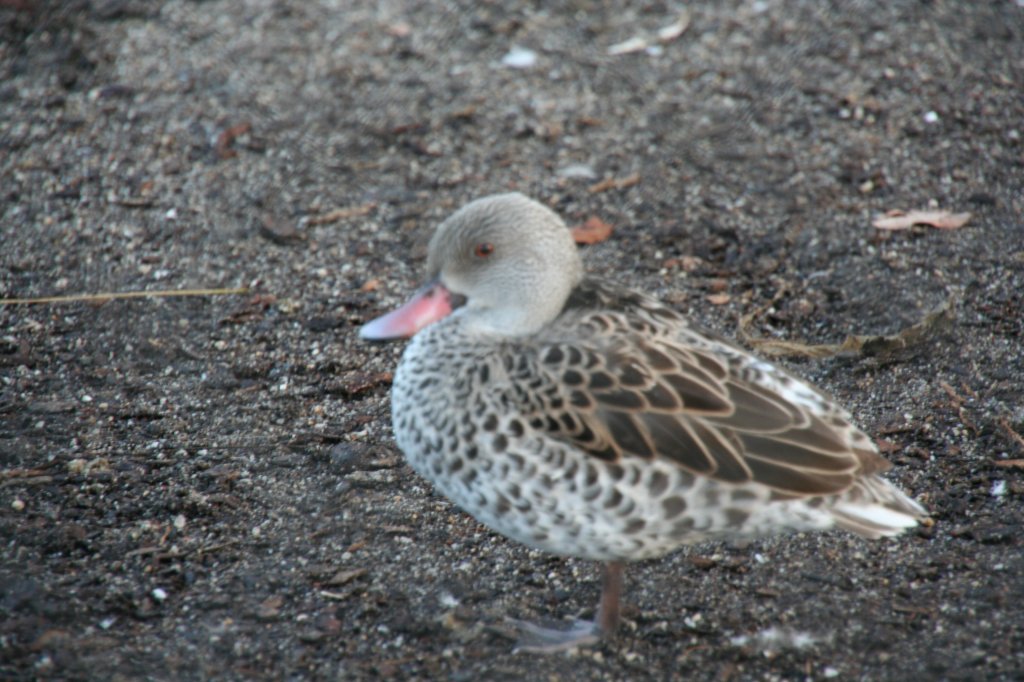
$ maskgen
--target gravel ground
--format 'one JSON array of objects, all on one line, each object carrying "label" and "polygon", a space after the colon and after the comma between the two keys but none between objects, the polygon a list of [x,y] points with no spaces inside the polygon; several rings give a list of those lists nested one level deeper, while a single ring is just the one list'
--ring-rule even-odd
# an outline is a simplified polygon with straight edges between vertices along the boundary
[{"label": "gravel ground", "polygon": [[[1024,676],[1024,315],[1024,9],[1019,2],[757,0],[753,2],[553,2],[509,10],[501,2],[183,2],[0,2],[0,297],[12,298],[171,289],[246,288],[247,293],[1,306],[0,328],[0,678],[56,680],[407,679],[1010,680]],[[390,436],[388,387],[401,347],[359,343],[358,325],[406,296],[418,282],[427,239],[437,221],[471,198],[513,188],[537,197],[577,224],[594,215],[615,227],[611,239],[585,248],[589,268],[661,296],[726,335],[838,344],[847,334],[894,335],[952,300],[949,313],[897,352],[783,360],[847,404],[896,466],[891,477],[934,511],[934,525],[896,540],[871,543],[838,532],[696,548],[628,570],[627,625],[617,639],[589,650],[557,656],[516,655],[499,627],[505,614],[534,620],[591,614],[600,584],[596,565],[544,556],[496,537],[436,494],[406,467]],[[964,228],[882,232],[871,221],[886,210],[927,208],[973,214]]]}]

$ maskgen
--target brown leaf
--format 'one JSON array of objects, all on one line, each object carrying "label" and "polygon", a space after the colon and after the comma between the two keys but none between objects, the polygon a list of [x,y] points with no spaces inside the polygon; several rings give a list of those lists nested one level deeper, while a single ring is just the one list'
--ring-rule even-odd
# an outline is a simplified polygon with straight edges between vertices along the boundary
[{"label": "brown leaf", "polygon": [[591,216],[582,224],[575,226],[571,229],[572,237],[576,243],[589,245],[605,241],[611,236],[613,230],[612,226],[596,216]]},{"label": "brown leaf", "polygon": [[1024,469],[1024,459],[1012,459],[1008,460],[999,460],[994,462],[994,466],[1005,468],[1017,468]]},{"label": "brown leaf", "polygon": [[914,225],[928,225],[940,229],[957,229],[964,226],[971,218],[971,213],[953,213],[943,210],[925,211],[915,210],[907,212],[895,210],[887,212],[885,216],[876,218],[872,223],[876,228],[886,230],[901,230],[908,229]]}]

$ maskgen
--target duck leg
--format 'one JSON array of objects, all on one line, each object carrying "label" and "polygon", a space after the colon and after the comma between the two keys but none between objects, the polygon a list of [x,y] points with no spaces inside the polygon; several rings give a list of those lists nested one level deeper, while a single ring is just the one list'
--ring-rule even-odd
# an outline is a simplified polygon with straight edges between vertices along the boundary
[{"label": "duck leg", "polygon": [[515,648],[515,652],[549,653],[564,651],[572,648],[596,644],[602,639],[614,634],[620,619],[620,604],[624,581],[624,564],[620,560],[604,564],[602,592],[595,621],[577,621],[567,629],[546,628],[524,621],[509,619],[520,635]]}]

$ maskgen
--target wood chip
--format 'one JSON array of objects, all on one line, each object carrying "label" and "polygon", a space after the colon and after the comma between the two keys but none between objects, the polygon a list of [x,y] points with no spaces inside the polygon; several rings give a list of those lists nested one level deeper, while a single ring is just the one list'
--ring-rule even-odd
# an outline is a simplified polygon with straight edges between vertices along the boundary
[{"label": "wood chip", "polygon": [[611,235],[613,230],[612,226],[596,216],[591,216],[582,224],[575,226],[571,229],[572,237],[577,244],[584,244],[588,245],[606,241]]},{"label": "wood chip", "polygon": [[382,385],[390,385],[393,380],[393,373],[388,371],[373,373],[366,373],[358,371],[353,371],[345,374],[336,382],[330,384],[324,388],[329,394],[338,395],[348,398],[353,398],[364,394]]},{"label": "wood chip", "polygon": [[149,208],[153,206],[154,202],[152,199],[144,197],[127,197],[123,198],[116,198],[110,201],[114,204],[129,208]]},{"label": "wood chip", "polygon": [[876,445],[880,453],[887,454],[895,452],[901,449],[902,446],[889,440],[879,438],[881,439],[876,439]]},{"label": "wood chip", "polygon": [[386,29],[387,34],[394,37],[403,38],[409,36],[413,30],[408,22],[400,21],[390,25]]},{"label": "wood chip", "polygon": [[272,620],[277,618],[280,614],[280,610],[284,603],[284,598],[279,595],[274,595],[265,599],[260,605],[257,611],[257,618],[263,620]]},{"label": "wood chip", "polygon": [[373,211],[376,207],[376,203],[372,202],[366,204],[350,207],[335,209],[321,215],[308,218],[308,225],[320,225],[327,224],[354,217],[358,217],[366,215]]},{"label": "wood chip", "polygon": [[588,187],[588,191],[592,193],[598,193],[613,189],[623,189],[640,183],[640,175],[635,173],[623,178],[607,178]]},{"label": "wood chip", "polygon": [[617,56],[642,51],[646,49],[650,44],[648,40],[639,36],[635,36],[626,40],[611,46],[607,49],[607,53],[612,56]]},{"label": "wood chip", "polygon": [[219,159],[226,159],[235,157],[239,154],[232,147],[235,139],[251,131],[253,125],[249,122],[242,122],[228,128],[221,132],[217,139],[215,146],[215,153]]},{"label": "wood chip", "polygon": [[368,569],[362,568],[357,569],[339,571],[330,578],[324,584],[331,587],[336,587],[344,585],[366,574]]},{"label": "wood chip", "polygon": [[999,424],[1001,428],[1013,442],[1014,442],[1022,449],[1024,449],[1024,438],[1016,430],[1012,428],[1009,422],[1004,416],[999,419]]},{"label": "wood chip", "polygon": [[717,293],[724,292],[729,286],[729,281],[724,278],[715,278],[708,281],[708,287],[710,291]]},{"label": "wood chip", "polygon": [[948,211],[940,210],[928,211],[914,210],[907,212],[895,210],[887,212],[885,216],[876,218],[873,222],[873,226],[879,229],[895,231],[908,229],[915,225],[926,225],[941,229],[957,229],[964,226],[971,218],[971,213],[952,213]]},{"label": "wood chip", "polygon": [[674,268],[679,268],[686,272],[693,272],[700,268],[704,265],[704,261],[699,257],[688,255],[684,255],[677,258],[670,258],[663,262],[662,266],[669,269]]},{"label": "wood chip", "polygon": [[352,596],[352,592],[342,593],[334,592],[325,590],[321,590],[319,594],[326,599],[337,601],[341,601],[347,599]]},{"label": "wood chip", "polygon": [[0,479],[17,478],[30,478],[42,476],[46,474],[46,470],[38,468],[14,468],[10,469],[0,470]]},{"label": "wood chip", "polygon": [[959,408],[965,402],[964,399],[959,396],[951,385],[944,381],[940,381],[939,386],[944,390],[954,403],[954,406]]},{"label": "wood chip", "polygon": [[707,296],[707,301],[713,305],[725,305],[731,301],[731,295],[727,293],[718,293]]}]

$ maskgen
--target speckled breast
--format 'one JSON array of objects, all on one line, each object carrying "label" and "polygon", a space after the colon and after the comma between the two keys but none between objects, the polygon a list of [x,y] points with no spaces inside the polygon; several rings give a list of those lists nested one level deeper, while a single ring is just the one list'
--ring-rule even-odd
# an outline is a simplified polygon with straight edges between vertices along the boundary
[{"label": "speckled breast", "polygon": [[726,485],[693,475],[670,462],[635,459],[606,462],[529,426],[516,407],[523,391],[513,389],[501,354],[467,341],[455,326],[442,321],[418,334],[406,349],[395,376],[392,395],[393,422],[396,439],[411,466],[441,492],[485,525],[523,544],[552,553],[601,560],[635,560],[663,555],[682,546],[714,537],[755,535],[785,526],[807,528],[826,527],[830,522],[816,510],[787,505],[765,505],[767,493],[762,487]]}]

